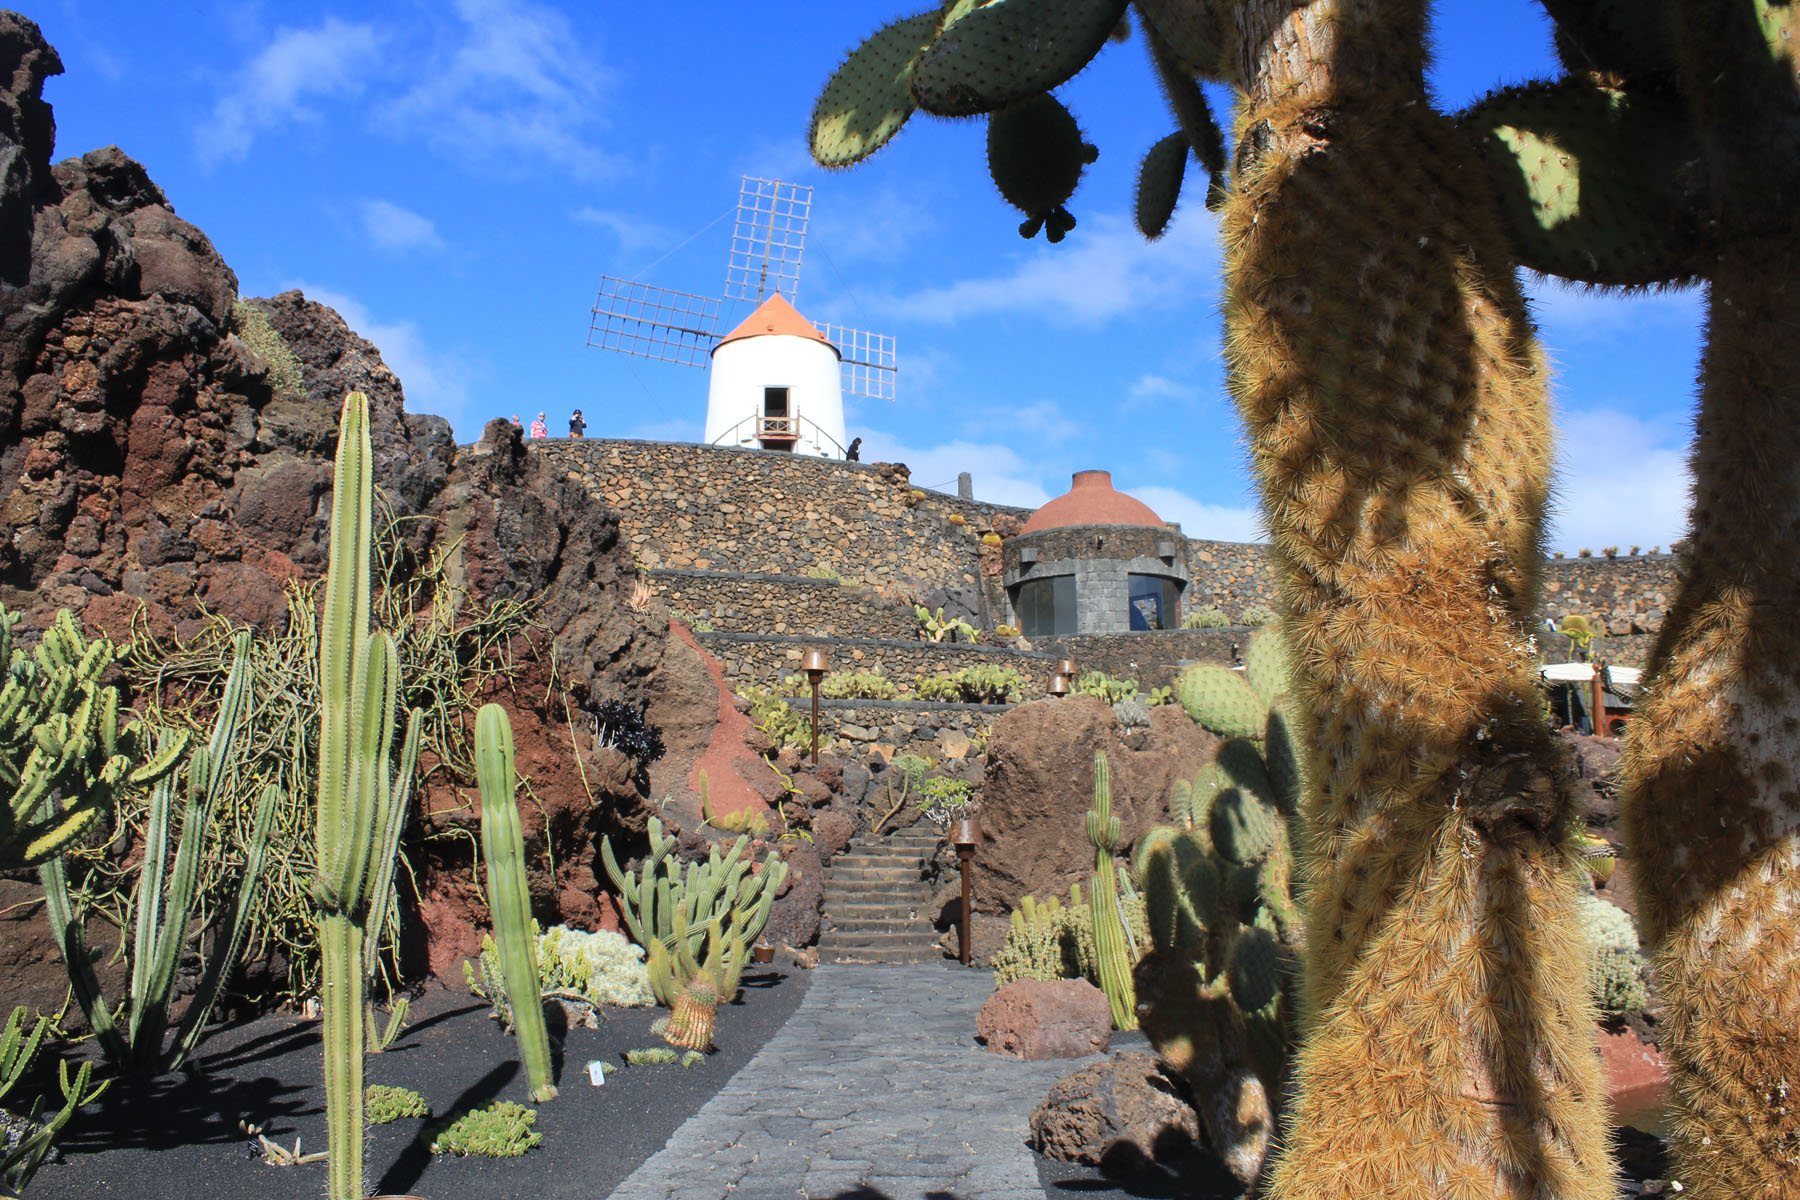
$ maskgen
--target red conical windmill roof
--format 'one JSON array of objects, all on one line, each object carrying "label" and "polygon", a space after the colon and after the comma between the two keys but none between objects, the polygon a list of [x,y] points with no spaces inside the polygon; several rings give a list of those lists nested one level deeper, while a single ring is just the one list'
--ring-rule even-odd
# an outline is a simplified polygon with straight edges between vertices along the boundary
[{"label": "red conical windmill roof", "polygon": [[813,340],[831,346],[830,342],[779,293],[774,293],[748,317],[720,341],[714,350],[730,342],[750,337],[774,334],[796,336]]},{"label": "red conical windmill roof", "polygon": [[1023,527],[1022,532],[1031,533],[1053,528],[1098,525],[1127,525],[1166,528],[1166,524],[1144,503],[1113,488],[1109,470],[1088,470],[1073,473],[1071,491],[1047,502],[1035,512]]}]

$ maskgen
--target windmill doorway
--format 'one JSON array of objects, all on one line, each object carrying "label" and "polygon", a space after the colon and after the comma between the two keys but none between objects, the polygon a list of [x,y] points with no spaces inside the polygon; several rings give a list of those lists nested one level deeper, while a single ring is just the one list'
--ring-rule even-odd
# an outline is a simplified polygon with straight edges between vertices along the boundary
[{"label": "windmill doorway", "polygon": [[759,421],[759,441],[764,449],[787,451],[792,451],[797,441],[797,423],[790,409],[790,388],[769,386],[763,389],[762,415]]}]

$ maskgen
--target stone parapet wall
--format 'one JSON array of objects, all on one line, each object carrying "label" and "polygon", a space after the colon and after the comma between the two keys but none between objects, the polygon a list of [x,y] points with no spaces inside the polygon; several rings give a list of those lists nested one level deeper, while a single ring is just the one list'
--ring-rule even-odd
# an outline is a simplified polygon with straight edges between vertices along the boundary
[{"label": "stone parapet wall", "polygon": [[1225,542],[1191,539],[1187,551],[1192,581],[1183,598],[1183,613],[1207,607],[1218,607],[1233,621],[1241,619],[1246,609],[1256,605],[1275,609],[1279,591],[1273,569],[1268,560],[1267,548],[1261,544]]},{"label": "stone parapet wall", "polygon": [[1613,639],[1629,633],[1654,633],[1660,630],[1667,610],[1675,596],[1679,582],[1678,557],[1667,554],[1550,560],[1545,563],[1540,617],[1555,624],[1564,615],[1602,616]]},{"label": "stone parapet wall", "polygon": [[[979,534],[998,514],[1018,511],[929,492],[918,498],[907,476],[881,464],[850,463],[778,452],[620,439],[545,439],[528,442],[531,452],[552,458],[566,474],[619,514],[621,534],[640,566],[800,576],[809,568],[830,568],[843,576],[873,582],[924,582],[965,587],[979,583]],[[965,518],[960,526],[948,520],[955,513]]]},{"label": "stone parapet wall", "polygon": [[770,687],[798,671],[803,652],[815,648],[827,651],[831,672],[879,671],[899,687],[903,699],[911,695],[918,681],[968,667],[989,663],[1018,670],[1026,700],[1045,695],[1058,658],[1041,650],[1023,651],[1001,646],[858,638],[824,638],[789,635],[724,633],[696,634],[697,641],[722,665],[727,682],[737,691],[745,686]]},{"label": "stone parapet wall", "polygon": [[692,624],[699,620],[722,632],[794,634],[818,637],[855,637],[902,640],[916,636],[920,627],[913,605],[861,587],[846,587],[830,580],[783,575],[754,575],[669,569],[648,571],[653,589],[675,615]]},{"label": "stone parapet wall", "polygon": [[[918,752],[939,761],[949,758],[978,758],[995,720],[1015,705],[948,704],[914,701],[821,700],[820,734],[838,740],[835,751],[860,755],[873,745],[892,746],[898,751]],[[797,702],[796,710],[807,716],[809,700]]]},{"label": "stone parapet wall", "polygon": [[1034,641],[1036,649],[1075,661],[1079,672],[1098,670],[1118,679],[1135,678],[1143,691],[1170,685],[1183,667],[1193,662],[1232,663],[1234,645],[1240,654],[1256,630],[1245,625],[1199,630],[1146,631],[1097,635],[1078,635]]}]

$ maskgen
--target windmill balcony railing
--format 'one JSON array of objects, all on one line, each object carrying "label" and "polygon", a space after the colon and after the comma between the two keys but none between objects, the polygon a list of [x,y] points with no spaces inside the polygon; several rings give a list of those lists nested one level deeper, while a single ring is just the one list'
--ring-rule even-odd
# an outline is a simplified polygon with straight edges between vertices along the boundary
[{"label": "windmill balcony railing", "polygon": [[783,417],[757,415],[745,418],[728,429],[713,441],[714,445],[739,446],[764,439],[790,441],[809,440],[815,445],[832,450],[838,458],[848,457],[844,447],[830,434],[808,419],[798,415]]}]

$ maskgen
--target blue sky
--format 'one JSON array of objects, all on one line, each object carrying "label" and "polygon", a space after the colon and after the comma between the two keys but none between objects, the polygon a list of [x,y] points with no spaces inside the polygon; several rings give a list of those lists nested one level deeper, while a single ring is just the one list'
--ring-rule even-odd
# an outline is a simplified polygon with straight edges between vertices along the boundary
[{"label": "blue sky", "polygon": [[[580,407],[593,435],[698,440],[705,412],[706,373],[586,348],[589,311],[603,273],[710,296],[720,296],[740,175],[784,179],[816,187],[797,306],[811,318],[895,335],[901,369],[898,400],[848,399],[848,434],[865,438],[864,458],[907,461],[918,484],[947,487],[969,470],[978,498],[1031,506],[1066,489],[1071,471],[1098,467],[1194,537],[1257,537],[1239,426],[1222,386],[1216,229],[1192,190],[1165,239],[1147,246],[1130,225],[1131,194],[1141,153],[1171,128],[1137,42],[1114,46],[1060,92],[1101,152],[1070,207],[1081,224],[1060,246],[1025,240],[986,176],[981,124],[915,117],[892,146],[854,170],[828,173],[810,164],[804,141],[812,100],[846,51],[905,9],[881,3],[633,4],[615,0],[374,0],[286,5],[200,0],[54,0],[31,10],[68,68],[45,86],[58,120],[57,158],[115,142],[146,165],[180,214],[208,232],[251,296],[300,287],[377,344],[406,387],[409,410],[446,415],[466,442],[492,417],[545,410],[555,431]],[[1562,463],[1552,548],[1665,545],[1684,531],[1686,450],[1703,300],[1697,291],[1620,299],[1534,284],[1537,317],[1554,364]],[[1438,5],[1434,87],[1445,106],[1553,70],[1546,23],[1532,0],[1448,0]]]}]

